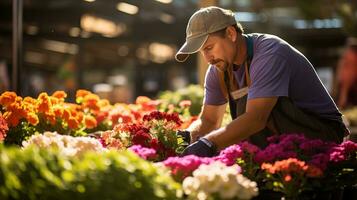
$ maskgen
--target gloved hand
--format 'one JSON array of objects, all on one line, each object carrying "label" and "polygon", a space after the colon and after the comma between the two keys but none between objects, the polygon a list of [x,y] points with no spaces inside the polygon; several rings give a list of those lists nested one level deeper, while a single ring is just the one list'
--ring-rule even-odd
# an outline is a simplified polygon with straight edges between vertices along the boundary
[{"label": "gloved hand", "polygon": [[216,146],[210,141],[205,138],[200,138],[195,142],[186,147],[181,155],[182,156],[191,155],[195,155],[201,157],[211,157],[215,155],[216,155],[217,151]]},{"label": "gloved hand", "polygon": [[176,135],[180,135],[183,139],[183,140],[189,144],[191,140],[190,132],[185,130],[178,130],[176,133]]}]

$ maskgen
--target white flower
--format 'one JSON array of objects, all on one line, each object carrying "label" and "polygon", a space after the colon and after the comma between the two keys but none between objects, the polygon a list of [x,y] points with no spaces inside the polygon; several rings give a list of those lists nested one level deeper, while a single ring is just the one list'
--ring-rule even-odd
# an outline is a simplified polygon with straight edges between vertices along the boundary
[{"label": "white flower", "polygon": [[105,150],[99,141],[93,138],[87,137],[75,137],[64,135],[57,134],[56,132],[46,132],[43,134],[33,135],[26,141],[22,143],[24,148],[25,148],[32,144],[37,146],[41,148],[55,147],[55,148],[59,149],[62,154],[68,156],[80,156],[84,153],[90,151],[100,152]]},{"label": "white flower", "polygon": [[250,199],[258,194],[258,189],[256,183],[251,181],[242,175],[238,173],[239,166],[237,165],[229,166],[229,167],[220,162],[214,162],[208,165],[202,165],[197,169],[193,173],[193,177],[187,177],[183,182],[183,187],[184,193],[188,195],[190,199],[200,199],[204,200],[209,199],[211,195],[218,195],[222,199]]}]

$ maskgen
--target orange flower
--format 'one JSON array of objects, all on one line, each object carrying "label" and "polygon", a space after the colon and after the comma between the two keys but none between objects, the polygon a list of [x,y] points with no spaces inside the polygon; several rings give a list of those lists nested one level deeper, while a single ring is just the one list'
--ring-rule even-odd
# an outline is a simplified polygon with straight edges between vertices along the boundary
[{"label": "orange flower", "polygon": [[52,96],[53,97],[60,99],[61,99],[61,100],[66,98],[67,96],[67,94],[63,91],[57,91],[53,93]]},{"label": "orange flower", "polygon": [[3,116],[7,123],[10,127],[14,127],[18,125],[19,123],[19,119],[15,113],[10,111],[6,111],[8,112],[5,112]]},{"label": "orange flower", "polygon": [[77,90],[76,95],[76,102],[80,104],[81,103],[83,102],[84,97],[90,94],[91,94],[91,92],[86,90]]},{"label": "orange flower", "polygon": [[275,172],[275,167],[271,164],[267,163],[263,163],[261,166],[261,169],[268,171],[270,173],[274,174]]},{"label": "orange flower", "polygon": [[30,105],[36,105],[37,101],[37,100],[31,97],[25,97],[23,101],[23,103]]},{"label": "orange flower", "polygon": [[72,116],[70,110],[68,109],[63,109],[63,117],[67,122],[71,116]]},{"label": "orange flower", "polygon": [[55,113],[51,111],[52,112],[49,112],[45,113],[45,116],[46,120],[47,120],[51,123],[49,124],[55,125],[56,123],[56,118]]},{"label": "orange flower", "polygon": [[68,127],[72,129],[77,129],[79,127],[79,123],[78,122],[74,117],[70,117],[67,122],[68,123]]},{"label": "orange flower", "polygon": [[29,123],[35,126],[36,125],[39,123],[39,119],[37,115],[34,113],[30,112],[29,114],[28,112],[26,118]]},{"label": "orange flower", "polygon": [[58,118],[62,118],[64,111],[63,106],[62,106],[57,105],[53,106],[53,111],[56,117]]},{"label": "orange flower", "polygon": [[94,117],[90,115],[86,115],[84,118],[84,122],[86,127],[89,129],[95,128],[97,126],[97,122],[95,118]]},{"label": "orange flower", "polygon": [[54,105],[59,104],[61,100],[57,98],[50,96],[49,97],[50,101],[52,105]]},{"label": "orange flower", "polygon": [[84,108],[88,108],[93,110],[96,111],[97,111],[101,108],[98,105],[99,97],[97,95],[93,94],[88,94],[90,95],[85,96],[83,100],[83,106]]},{"label": "orange flower", "polygon": [[91,94],[91,92],[86,90],[80,89],[81,90],[77,90],[76,94],[76,98],[80,97],[84,97],[89,94]]},{"label": "orange flower", "polygon": [[6,107],[15,101],[15,100],[17,96],[15,92],[5,91],[7,92],[2,93],[0,97],[0,104]]},{"label": "orange flower", "polygon": [[49,112],[52,105],[49,97],[47,93],[41,93],[38,97],[38,111],[44,113]]}]

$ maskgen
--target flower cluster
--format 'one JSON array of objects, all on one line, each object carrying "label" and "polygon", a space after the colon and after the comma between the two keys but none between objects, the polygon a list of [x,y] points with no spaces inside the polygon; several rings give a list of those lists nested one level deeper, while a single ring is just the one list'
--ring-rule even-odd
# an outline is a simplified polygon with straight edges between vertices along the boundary
[{"label": "flower cluster", "polygon": [[193,176],[188,177],[184,179],[183,184],[183,189],[185,194],[188,195],[189,199],[197,199],[201,200],[212,199],[250,199],[258,194],[258,190],[256,182],[251,181],[239,173],[240,169],[238,165],[227,166],[220,162],[214,162],[208,165],[202,165],[197,169],[193,172]]},{"label": "flower cluster", "polygon": [[296,158],[318,166],[322,169],[325,169],[329,160],[328,157],[328,150],[337,145],[336,143],[323,141],[319,139],[310,139],[301,134],[282,134],[284,135],[274,136],[268,138],[269,145],[265,149],[258,152],[255,157],[255,161],[259,163],[270,162],[291,158]]},{"label": "flower cluster", "polygon": [[60,135],[54,132],[45,132],[44,134],[32,135],[27,141],[23,141],[23,147],[26,148],[31,145],[35,145],[41,148],[57,148],[63,155],[68,156],[80,156],[89,151],[101,152],[106,150],[102,146],[99,141],[93,138],[87,137],[76,137]]},{"label": "flower cluster", "polygon": [[267,163],[262,164],[261,168],[267,172],[267,180],[274,182],[275,188],[274,186],[273,190],[282,192],[289,198],[297,197],[301,193],[306,189],[306,184],[308,184],[308,178],[317,178],[322,177],[323,173],[321,169],[312,165],[306,163],[295,158],[290,158],[283,160],[274,162],[273,164]]},{"label": "flower cluster", "polygon": [[107,131],[102,133],[101,139],[106,147],[115,148],[125,148],[129,147],[133,145],[139,145],[143,147],[150,148],[154,149],[158,155],[157,158],[159,160],[163,160],[171,156],[175,156],[181,147],[179,140],[175,132],[179,129],[182,122],[177,114],[175,113],[170,114],[162,112],[157,111],[153,111],[142,116],[142,119],[137,120],[136,123],[127,123],[123,122],[118,124],[114,127],[112,131]]},{"label": "flower cluster", "polygon": [[351,159],[356,159],[357,153],[357,143],[355,143],[351,141],[346,141],[339,145],[333,147],[329,152],[329,160],[334,163],[336,163]]}]

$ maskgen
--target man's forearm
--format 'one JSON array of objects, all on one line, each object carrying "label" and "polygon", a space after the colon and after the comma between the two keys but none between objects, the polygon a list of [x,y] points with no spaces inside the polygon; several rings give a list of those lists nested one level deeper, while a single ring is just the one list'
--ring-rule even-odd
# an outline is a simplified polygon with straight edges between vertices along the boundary
[{"label": "man's forearm", "polygon": [[225,127],[223,127],[214,131],[213,131],[206,136],[206,138],[213,142],[217,147],[218,149],[222,149],[230,145],[235,144],[242,140],[243,140],[256,133],[264,128],[266,124],[266,120],[255,118],[257,117],[249,113],[245,113],[236,119],[231,123]]}]

